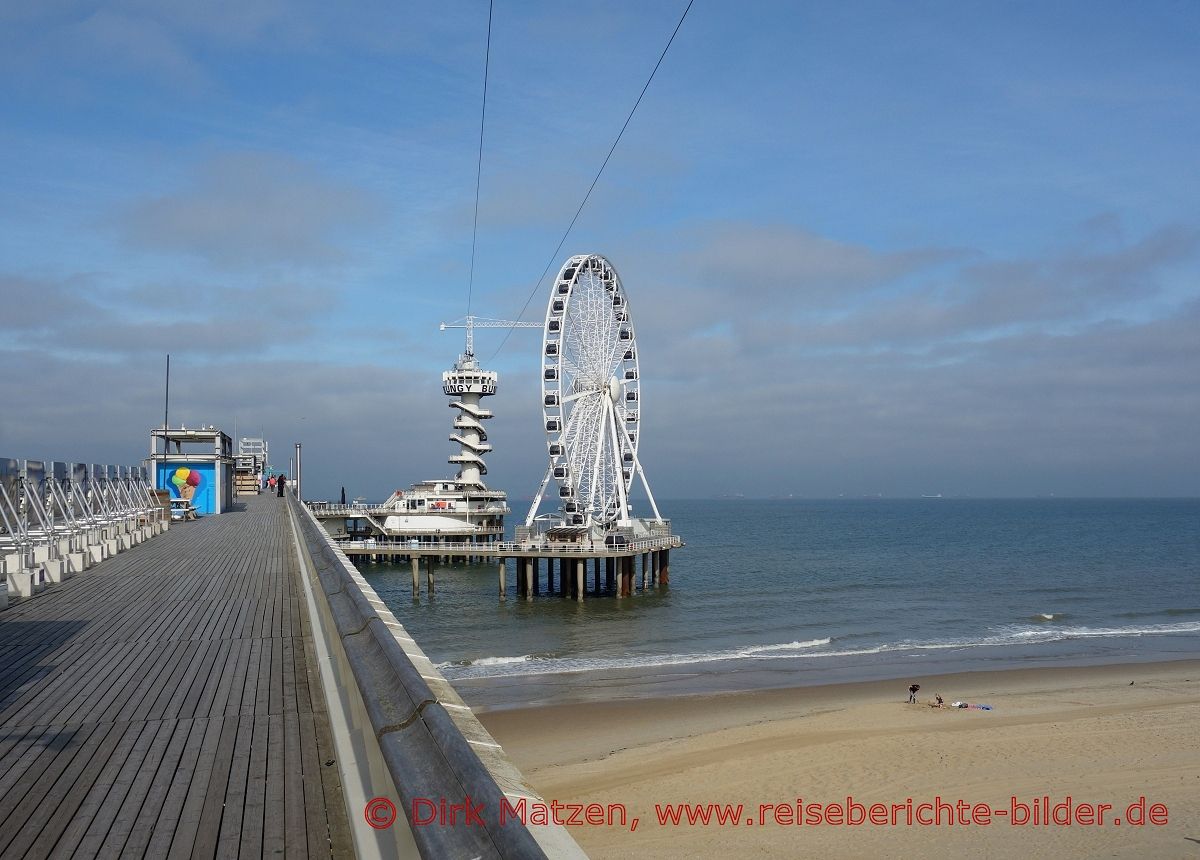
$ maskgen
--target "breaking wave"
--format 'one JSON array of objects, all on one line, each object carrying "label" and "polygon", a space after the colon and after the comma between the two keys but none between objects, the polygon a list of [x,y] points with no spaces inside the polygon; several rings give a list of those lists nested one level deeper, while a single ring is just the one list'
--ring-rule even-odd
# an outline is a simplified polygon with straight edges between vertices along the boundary
[{"label": "breaking wave", "polygon": [[1030,646],[1062,641],[1103,637],[1132,637],[1200,633],[1200,621],[1115,627],[1098,627],[1047,625],[1045,621],[1056,620],[1066,616],[1054,615],[1051,620],[1038,615],[1041,622],[1037,627],[1015,625],[993,628],[985,635],[974,638],[950,638],[939,640],[904,640],[857,648],[837,648],[835,636],[780,644],[751,645],[719,651],[677,654],[606,656],[566,656],[551,654],[536,654],[513,656],[491,656],[442,663],[437,666],[449,680],[636,669],[650,669],[733,661],[809,660],[891,653],[919,652],[986,647]]}]

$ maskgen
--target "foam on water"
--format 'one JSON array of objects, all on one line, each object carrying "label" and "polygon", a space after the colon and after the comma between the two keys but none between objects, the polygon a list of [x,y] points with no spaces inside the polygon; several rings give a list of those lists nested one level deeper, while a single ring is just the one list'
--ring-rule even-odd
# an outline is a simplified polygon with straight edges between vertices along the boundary
[{"label": "foam on water", "polygon": [[835,640],[831,637],[780,644],[754,645],[720,651],[674,654],[655,654],[602,657],[558,656],[552,654],[484,657],[466,661],[441,663],[438,668],[451,680],[457,679],[662,668],[693,664],[712,664],[735,661],[812,660],[880,654],[992,647],[1009,647],[1099,637],[1136,637],[1192,633],[1200,633],[1200,621],[1174,624],[1137,625],[1105,628],[1073,627],[1047,628],[1010,627],[976,638],[954,638],[942,640],[903,640],[859,648],[828,648]]}]

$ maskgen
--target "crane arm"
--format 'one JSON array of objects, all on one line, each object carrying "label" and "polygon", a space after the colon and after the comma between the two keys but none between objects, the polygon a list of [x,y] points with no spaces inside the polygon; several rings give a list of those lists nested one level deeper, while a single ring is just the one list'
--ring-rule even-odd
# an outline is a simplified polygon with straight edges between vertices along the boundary
[{"label": "crane arm", "polygon": [[513,321],[497,320],[470,315],[450,323],[441,323],[439,327],[443,331],[450,328],[466,328],[466,355],[473,355],[473,333],[475,328],[542,328],[544,324],[537,322]]}]

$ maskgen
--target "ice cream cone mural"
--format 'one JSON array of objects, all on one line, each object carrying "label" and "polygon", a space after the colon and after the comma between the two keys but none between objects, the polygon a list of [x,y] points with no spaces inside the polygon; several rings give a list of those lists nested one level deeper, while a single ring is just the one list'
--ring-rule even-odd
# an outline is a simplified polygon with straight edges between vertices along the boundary
[{"label": "ice cream cone mural", "polygon": [[193,498],[202,481],[202,475],[196,470],[180,466],[172,475],[170,480],[176,491],[178,498],[189,500]]}]

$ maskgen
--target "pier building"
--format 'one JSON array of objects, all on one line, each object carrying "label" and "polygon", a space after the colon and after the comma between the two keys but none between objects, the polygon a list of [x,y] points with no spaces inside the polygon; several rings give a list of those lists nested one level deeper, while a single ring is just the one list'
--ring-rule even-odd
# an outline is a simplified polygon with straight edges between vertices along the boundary
[{"label": "pier building", "polygon": [[159,427],[152,430],[150,456],[156,489],[170,493],[172,498],[189,500],[199,515],[219,514],[230,509],[233,504],[235,481],[235,462],[231,437],[212,426],[192,429]]}]

